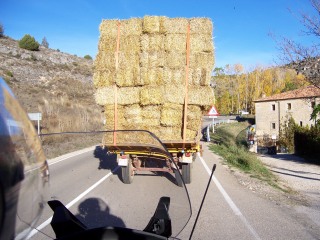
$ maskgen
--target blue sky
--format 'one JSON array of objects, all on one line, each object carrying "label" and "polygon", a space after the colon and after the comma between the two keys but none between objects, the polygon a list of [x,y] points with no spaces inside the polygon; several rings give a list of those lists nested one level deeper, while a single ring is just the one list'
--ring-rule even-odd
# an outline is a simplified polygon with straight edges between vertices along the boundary
[{"label": "blue sky", "polygon": [[277,60],[278,52],[276,44],[269,33],[290,38],[306,44],[311,43],[311,39],[301,34],[303,28],[298,19],[299,12],[313,13],[309,0],[226,0],[222,1],[208,0],[116,0],[110,1],[84,0],[0,0],[0,22],[4,27],[6,35],[18,40],[26,34],[33,35],[40,44],[45,36],[51,48],[80,56],[88,54],[94,57],[96,56],[99,36],[99,25],[102,19],[127,19],[133,17],[142,17],[146,15],[158,15],[172,17],[210,17],[214,23],[215,67],[223,67],[227,64],[242,63],[247,70],[258,65],[263,66],[272,66]]}]

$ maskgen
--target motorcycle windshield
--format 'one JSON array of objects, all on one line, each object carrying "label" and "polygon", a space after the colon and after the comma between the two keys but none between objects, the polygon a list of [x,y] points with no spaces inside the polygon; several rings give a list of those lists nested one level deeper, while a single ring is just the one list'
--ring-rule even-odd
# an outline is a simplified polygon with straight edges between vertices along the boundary
[{"label": "motorcycle windshield", "polygon": [[[174,160],[164,144],[153,134],[147,131],[138,130],[134,131],[108,131],[47,134],[41,136],[42,146],[47,157],[50,171],[49,190],[49,200],[58,200],[62,203],[89,229],[104,227],[122,227],[139,230],[144,230],[154,214],[161,197],[170,197],[170,203],[168,211],[172,227],[172,237],[177,237],[189,221],[191,214],[191,207],[189,197],[181,176],[178,164]],[[47,203],[44,207],[42,216],[36,229],[28,236],[33,239],[53,238],[57,237],[50,224],[53,213]]]}]

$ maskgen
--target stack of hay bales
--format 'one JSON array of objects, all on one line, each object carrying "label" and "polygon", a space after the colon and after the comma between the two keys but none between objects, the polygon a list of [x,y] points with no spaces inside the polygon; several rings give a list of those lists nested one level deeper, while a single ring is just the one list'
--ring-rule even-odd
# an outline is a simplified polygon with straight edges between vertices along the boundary
[{"label": "stack of hay bales", "polygon": [[[214,63],[214,50],[212,38],[212,23],[210,19],[204,18],[171,18],[155,16],[146,16],[142,18],[134,18],[126,20],[103,20],[100,26],[100,36],[97,56],[95,61],[94,84],[96,88],[95,99],[98,104],[104,106],[108,131],[114,129],[115,95],[117,102],[117,130],[130,130],[139,129],[148,130],[156,134],[163,141],[182,141],[183,135],[183,122],[186,87],[186,68],[187,56],[189,56],[188,81],[188,91],[186,140],[193,141],[200,137],[199,132],[203,115],[211,106],[213,102],[213,91],[209,85]],[[189,40],[190,51],[187,55],[187,43],[188,27],[189,29]]]}]

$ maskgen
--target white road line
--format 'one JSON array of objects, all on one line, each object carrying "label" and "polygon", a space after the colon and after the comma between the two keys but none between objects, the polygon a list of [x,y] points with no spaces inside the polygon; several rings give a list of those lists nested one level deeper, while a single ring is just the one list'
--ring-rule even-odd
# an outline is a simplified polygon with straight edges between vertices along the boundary
[{"label": "white road line", "polygon": [[[220,192],[223,196],[230,207],[233,211],[235,215],[239,216],[239,217],[256,240],[260,240],[261,239],[257,233],[250,224],[247,220],[243,215],[240,210],[235,204],[227,193],[222,186],[215,176],[213,174],[212,179],[212,180],[216,185]],[[209,175],[210,176],[211,175],[211,171],[207,165],[204,160],[200,155],[198,152],[198,156],[207,172]]]},{"label": "white road line", "polygon": [[[70,208],[77,202],[95,188],[108,178],[115,172],[118,170],[119,166],[116,167],[116,168],[112,170],[112,171],[102,178],[97,182],[90,187],[79,195],[65,206],[68,210]],[[31,238],[33,236],[45,227],[51,223],[52,217],[51,217],[37,227],[36,229],[32,230],[28,236],[27,235],[27,239]]]}]

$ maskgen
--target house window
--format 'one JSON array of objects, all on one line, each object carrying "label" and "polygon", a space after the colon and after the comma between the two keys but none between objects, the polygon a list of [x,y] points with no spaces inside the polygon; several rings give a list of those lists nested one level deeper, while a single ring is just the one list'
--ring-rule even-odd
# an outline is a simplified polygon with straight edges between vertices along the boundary
[{"label": "house window", "polygon": [[271,124],[271,130],[275,130],[276,128],[276,124],[277,123],[273,122]]},{"label": "house window", "polygon": [[287,110],[291,110],[291,103],[287,103]]},{"label": "house window", "polygon": [[300,127],[304,126],[303,125],[302,121],[300,121]]},{"label": "house window", "polygon": [[272,111],[275,111],[275,104],[272,104]]},{"label": "house window", "polygon": [[314,109],[315,105],[315,104],[314,100],[312,103],[311,101],[311,108]]}]

